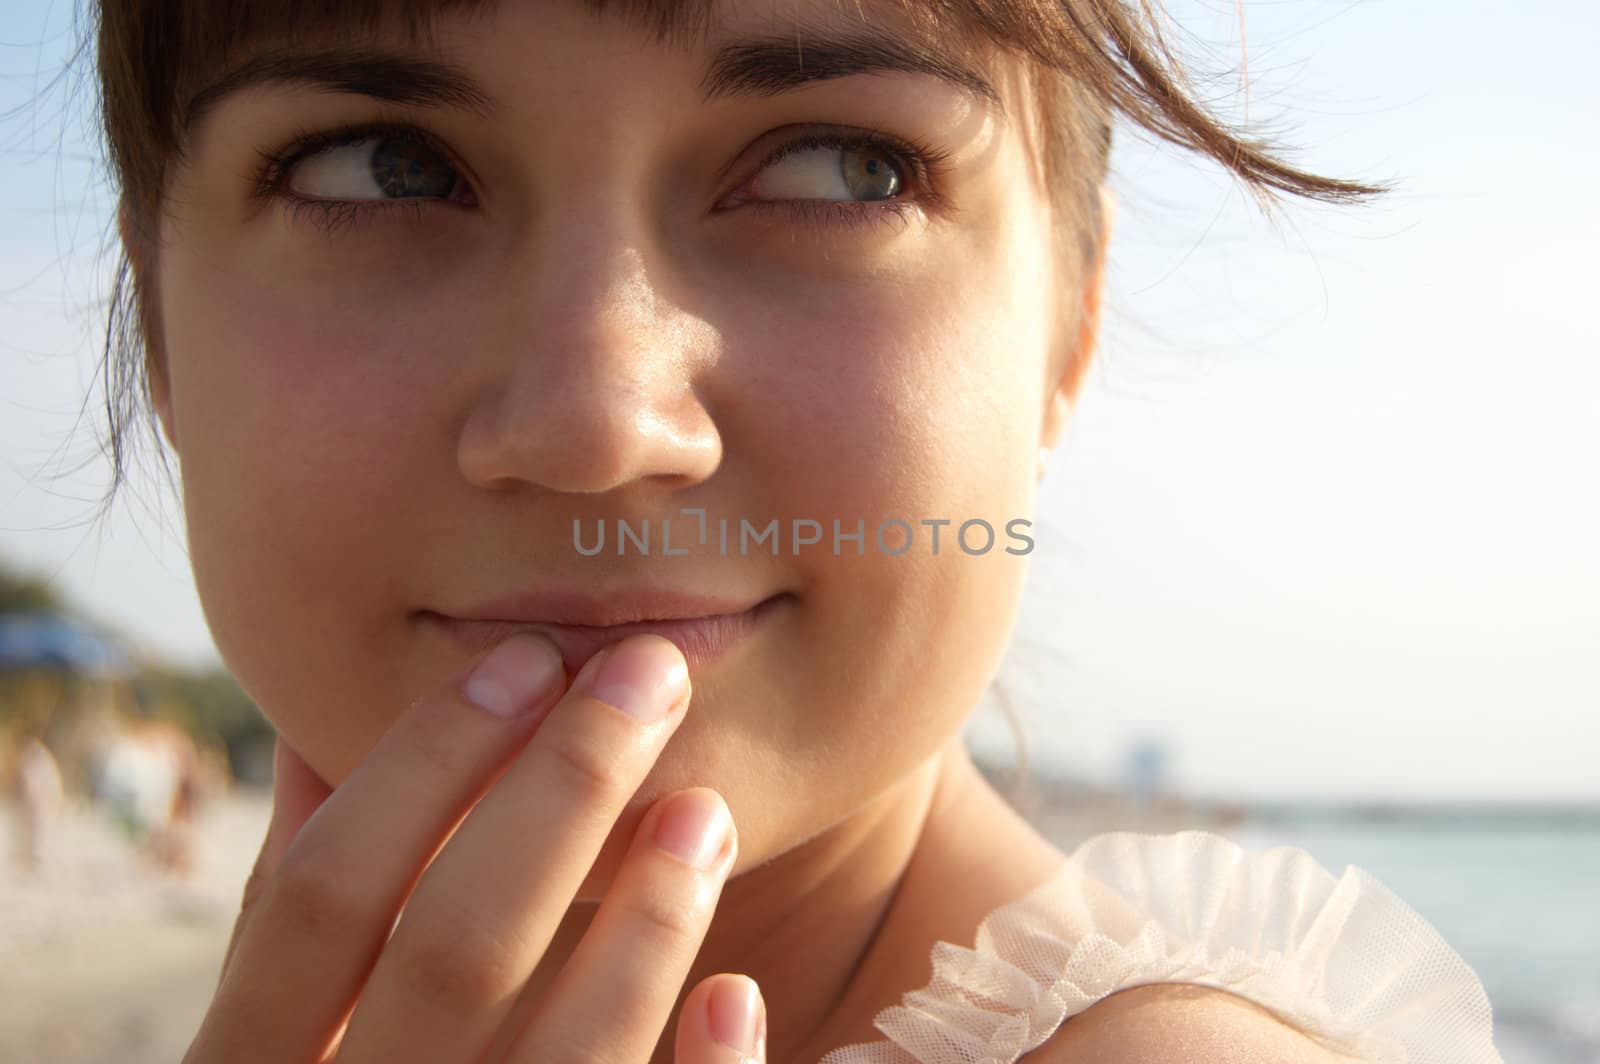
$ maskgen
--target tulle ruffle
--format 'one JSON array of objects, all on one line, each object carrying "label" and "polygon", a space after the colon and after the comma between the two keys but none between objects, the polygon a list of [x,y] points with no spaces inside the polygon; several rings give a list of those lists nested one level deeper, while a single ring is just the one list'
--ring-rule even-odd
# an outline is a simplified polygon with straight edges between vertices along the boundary
[{"label": "tulle ruffle", "polygon": [[873,1019],[888,1041],[850,1045],[828,1053],[819,1064],[1009,1064],[1044,1043],[1064,1021],[1118,990],[1159,982],[1211,986],[1251,1000],[1322,1043],[1362,1061],[1415,1064],[1503,1064],[1493,1044],[1491,1006],[1476,974],[1425,919],[1364,870],[1351,865],[1337,879],[1305,850],[1285,846],[1254,854],[1211,832],[1187,831],[1164,835],[1117,832],[1094,836],[1079,846],[1056,874],[1028,895],[991,913],[980,925],[973,950],[940,941],[932,950],[933,980]]}]

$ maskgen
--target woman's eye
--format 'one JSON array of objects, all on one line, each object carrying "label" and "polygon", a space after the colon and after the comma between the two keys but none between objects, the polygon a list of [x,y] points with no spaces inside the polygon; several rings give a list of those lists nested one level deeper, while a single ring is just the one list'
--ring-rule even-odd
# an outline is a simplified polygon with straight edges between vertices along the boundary
[{"label": "woman's eye", "polygon": [[462,181],[444,155],[416,137],[402,134],[383,134],[328,147],[300,158],[294,165],[288,185],[295,193],[319,198],[339,200],[394,199],[422,197],[449,198]]},{"label": "woman's eye", "polygon": [[891,199],[900,194],[904,185],[903,166],[893,153],[873,147],[833,143],[803,143],[786,149],[779,158],[767,164],[755,182],[760,199],[870,201]]}]

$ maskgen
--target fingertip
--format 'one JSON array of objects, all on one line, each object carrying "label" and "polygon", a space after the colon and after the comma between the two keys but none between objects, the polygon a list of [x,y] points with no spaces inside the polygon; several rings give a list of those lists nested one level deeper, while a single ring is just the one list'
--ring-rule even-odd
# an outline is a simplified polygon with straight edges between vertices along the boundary
[{"label": "fingertip", "polygon": [[742,975],[732,975],[719,978],[708,996],[706,1011],[709,1031],[719,1044],[740,1054],[740,1059],[755,1059],[762,998],[759,988],[752,978]]},{"label": "fingertip", "polygon": [[[746,975],[722,973],[702,979],[685,998],[680,1016],[676,1041],[676,1060],[698,1064],[742,1064],[766,1059],[766,1013],[764,1000],[755,981]],[[752,1024],[742,1014],[747,994],[755,997],[757,1012]]]}]

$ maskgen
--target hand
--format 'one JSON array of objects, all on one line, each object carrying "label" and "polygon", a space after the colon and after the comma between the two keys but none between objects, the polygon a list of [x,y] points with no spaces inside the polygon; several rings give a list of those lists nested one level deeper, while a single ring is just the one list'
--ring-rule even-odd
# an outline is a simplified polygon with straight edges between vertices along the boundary
[{"label": "hand", "polygon": [[[339,788],[331,789],[279,738],[275,752],[274,813],[244,895],[216,993],[184,1064],[405,1061],[529,1064],[536,1061],[646,1062],[650,1059],[704,936],[738,847],[723,798],[705,787],[665,795],[647,810],[609,890],[575,951],[515,1031],[506,1022],[610,831],[687,708],[690,687],[681,652],[661,636],[636,635],[593,656],[565,693],[557,650],[542,638],[518,635],[481,659],[487,682],[471,669],[407,709]],[[709,976],[690,991],[679,1014],[675,1045],[677,1064],[728,1064],[765,1057],[765,1008],[747,976]],[[746,1056],[714,1037],[741,1025],[732,1004],[746,990],[757,1001],[758,1047]],[[616,707],[649,704],[665,711],[653,724]],[[704,869],[661,849],[661,839],[705,860]],[[725,824],[726,842],[699,826]]]}]

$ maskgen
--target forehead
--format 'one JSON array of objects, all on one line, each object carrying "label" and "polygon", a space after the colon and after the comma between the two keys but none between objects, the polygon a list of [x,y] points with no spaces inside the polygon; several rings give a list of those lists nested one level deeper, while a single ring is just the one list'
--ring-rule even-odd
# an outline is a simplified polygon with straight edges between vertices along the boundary
[{"label": "forehead", "polygon": [[384,38],[423,48],[435,47],[440,22],[489,20],[518,4],[558,3],[585,12],[597,21],[627,24],[661,46],[701,50],[728,32],[758,30],[786,33],[803,49],[806,28],[874,27],[889,30],[963,58],[978,59],[992,51],[992,40],[979,31],[975,13],[965,1],[935,4],[925,0],[340,0],[336,3],[301,0],[214,0],[172,5],[152,20],[165,23],[159,33],[188,64],[183,81],[201,80],[257,51],[290,44]]}]

